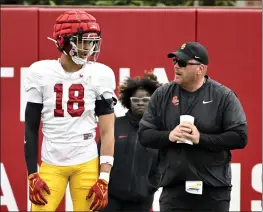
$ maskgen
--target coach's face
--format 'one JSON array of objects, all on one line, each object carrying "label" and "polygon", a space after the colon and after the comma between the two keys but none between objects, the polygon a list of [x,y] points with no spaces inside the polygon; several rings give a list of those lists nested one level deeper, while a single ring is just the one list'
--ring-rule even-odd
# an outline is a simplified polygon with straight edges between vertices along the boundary
[{"label": "coach's face", "polygon": [[198,78],[200,66],[201,65],[198,61],[194,60],[190,60],[186,62],[185,61],[177,60],[175,58],[174,63],[175,78],[174,80],[177,84],[181,85],[185,85],[195,83]]}]

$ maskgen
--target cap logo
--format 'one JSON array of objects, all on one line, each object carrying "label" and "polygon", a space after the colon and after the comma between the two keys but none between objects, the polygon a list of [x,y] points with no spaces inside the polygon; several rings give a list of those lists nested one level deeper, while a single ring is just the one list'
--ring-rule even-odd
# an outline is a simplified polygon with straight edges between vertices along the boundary
[{"label": "cap logo", "polygon": [[181,47],[182,51],[186,46],[185,42]]}]

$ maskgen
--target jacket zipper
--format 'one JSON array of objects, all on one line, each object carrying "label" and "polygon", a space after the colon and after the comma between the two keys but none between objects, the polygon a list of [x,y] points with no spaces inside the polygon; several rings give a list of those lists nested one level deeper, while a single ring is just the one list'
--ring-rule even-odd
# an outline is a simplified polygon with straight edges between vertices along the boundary
[{"label": "jacket zipper", "polygon": [[[135,160],[135,156],[137,148],[137,145],[138,137],[137,137],[134,143],[135,143],[133,155],[132,160],[133,158],[132,163],[131,172],[131,176],[134,176],[133,175],[133,173],[135,172],[133,172]],[[130,181],[129,190],[127,191],[131,192],[132,182],[133,178],[131,177],[131,183]]]}]

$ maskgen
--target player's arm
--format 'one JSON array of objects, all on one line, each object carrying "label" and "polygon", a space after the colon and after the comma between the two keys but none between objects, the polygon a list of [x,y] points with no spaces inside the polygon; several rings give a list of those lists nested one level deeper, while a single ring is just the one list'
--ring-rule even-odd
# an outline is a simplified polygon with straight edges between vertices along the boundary
[{"label": "player's arm", "polygon": [[108,185],[110,176],[110,172],[113,165],[114,157],[113,158],[114,150],[114,145],[115,141],[114,136],[114,122],[115,118],[114,113],[114,100],[112,96],[108,97],[106,93],[104,95],[100,95],[99,99],[95,103],[95,112],[99,119],[99,126],[101,138],[100,163],[100,171],[99,178],[94,186],[90,190],[88,194],[87,199],[92,197],[94,193],[95,194],[91,205],[89,210],[100,210],[106,207],[108,203]]},{"label": "player's arm", "polygon": [[95,113],[99,118],[99,125],[101,145],[100,146],[100,179],[104,179],[105,181],[109,182],[109,177],[111,169],[113,165],[114,157],[113,158],[114,152],[114,145],[115,141],[114,134],[114,122],[115,118],[114,111],[114,104],[115,106],[117,101],[114,91],[116,87],[115,77],[114,73],[111,69],[107,67],[101,76],[98,77],[96,85],[97,97],[95,103]]},{"label": "player's arm", "polygon": [[90,209],[94,211],[104,209],[108,203],[108,185],[110,176],[110,172],[113,165],[114,159],[113,155],[114,153],[114,145],[115,141],[114,136],[114,122],[115,118],[114,111],[114,105],[116,104],[116,100],[114,97],[115,81],[115,77],[112,69],[107,76],[102,76],[98,81],[96,88],[96,92],[98,93],[97,98],[95,102],[95,113],[99,118],[99,126],[101,139],[100,158],[100,174],[97,182],[93,185],[88,194],[87,199],[94,196]]},{"label": "player's arm", "polygon": [[108,173],[107,176],[107,181],[109,181],[109,174],[113,165],[114,149],[114,145],[115,141],[114,136],[114,122],[115,118],[114,113],[106,115],[103,115],[99,117],[99,124],[101,139],[100,159],[100,175],[103,175],[103,173]]},{"label": "player's arm", "polygon": [[95,112],[99,119],[100,141],[101,142],[100,147],[100,178],[105,180],[109,183],[109,177],[111,169],[113,165],[114,157],[114,145],[115,141],[114,134],[114,123],[115,119],[114,110],[114,104],[116,104],[116,100],[114,99],[113,94],[109,92],[105,92],[96,100],[95,107]]},{"label": "player's arm", "polygon": [[41,76],[38,71],[40,66],[41,65],[37,63],[33,63],[29,68],[24,82],[24,85],[26,93],[27,102],[25,112],[25,125],[24,131],[25,129],[24,142],[24,151],[28,174],[29,175],[37,172],[38,148],[38,134],[40,123],[41,117],[41,113],[43,106],[43,97],[41,85],[40,80]]},{"label": "player's arm", "polygon": [[[28,174],[29,175],[37,172],[38,149],[38,134],[40,123],[41,116],[41,112],[43,107],[43,104],[39,103],[27,102],[26,108],[25,111],[25,132],[24,151],[27,168]],[[31,89],[30,93],[35,92],[34,89]]]},{"label": "player's arm", "polygon": [[50,191],[46,183],[42,180],[37,172],[38,150],[38,134],[40,123],[41,117],[41,113],[43,106],[43,100],[42,96],[41,87],[37,80],[38,78],[34,68],[35,65],[32,65],[29,70],[28,76],[26,77],[25,84],[25,89],[27,93],[27,102],[25,112],[25,129],[24,148],[25,158],[28,172],[29,190],[29,198],[32,203],[39,205],[44,205],[48,203],[46,199],[43,195],[43,189],[50,195]]}]

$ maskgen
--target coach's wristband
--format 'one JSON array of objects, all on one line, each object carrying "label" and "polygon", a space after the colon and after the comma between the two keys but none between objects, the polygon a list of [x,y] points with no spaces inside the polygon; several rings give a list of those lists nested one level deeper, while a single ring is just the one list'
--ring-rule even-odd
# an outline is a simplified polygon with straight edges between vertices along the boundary
[{"label": "coach's wristband", "polygon": [[113,156],[100,156],[100,164],[108,164],[112,166],[113,166],[114,159]]},{"label": "coach's wristband", "polygon": [[109,183],[110,173],[106,172],[100,172],[99,179],[105,180],[108,184]]}]

